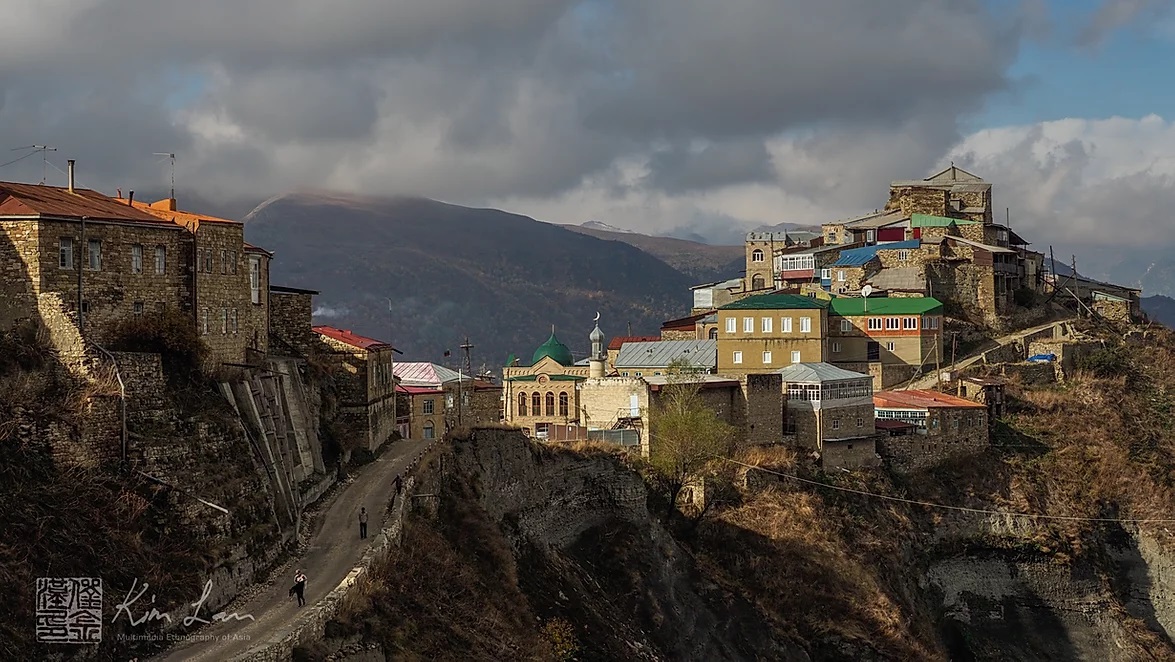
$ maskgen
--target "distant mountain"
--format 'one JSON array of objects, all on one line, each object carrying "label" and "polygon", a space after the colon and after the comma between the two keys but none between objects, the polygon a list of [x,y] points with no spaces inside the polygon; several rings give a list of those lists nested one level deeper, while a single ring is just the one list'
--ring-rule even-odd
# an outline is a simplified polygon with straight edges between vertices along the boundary
[{"label": "distant mountain", "polygon": [[1158,295],[1156,296],[1145,297],[1141,299],[1141,306],[1143,310],[1151,320],[1175,329],[1175,299],[1166,296]]},{"label": "distant mountain", "polygon": [[603,222],[595,220],[591,220],[583,223],[578,226],[582,228],[607,232],[616,233],[633,233],[633,231],[613,226]]},{"label": "distant mountain", "polygon": [[717,246],[683,239],[647,235],[625,230],[620,231],[603,229],[607,224],[590,221],[580,225],[568,225],[560,226],[572,231],[610,241],[619,241],[635,247],[663,261],[691,278],[695,284],[717,281],[740,276],[745,268],[745,249],[742,244],[730,246]]},{"label": "distant mountain", "polygon": [[[690,306],[688,287],[694,280],[656,258],[624,242],[604,240],[561,226],[498,210],[466,208],[419,197],[373,198],[318,193],[298,193],[270,199],[245,216],[247,239],[276,253],[271,276],[274,284],[319,290],[315,322],[350,329],[357,333],[391,341],[412,360],[435,360],[455,367],[462,339],[468,335],[473,345],[473,367],[499,368],[511,352],[527,358],[549,336],[552,324],[578,357],[587,355],[593,316],[600,311],[602,328],[609,337],[631,333],[656,334],[662,321],[686,314]],[[452,357],[442,360],[443,351],[452,350]]]}]

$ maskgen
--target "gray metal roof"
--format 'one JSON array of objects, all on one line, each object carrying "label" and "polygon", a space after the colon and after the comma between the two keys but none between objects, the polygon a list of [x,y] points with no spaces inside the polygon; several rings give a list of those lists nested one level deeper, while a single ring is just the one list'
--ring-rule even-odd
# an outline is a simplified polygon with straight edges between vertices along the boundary
[{"label": "gray metal roof", "polygon": [[615,361],[615,368],[620,369],[666,367],[676,359],[683,359],[696,368],[715,369],[717,362],[717,340],[669,340],[637,343],[626,343],[622,345]]},{"label": "gray metal roof", "polygon": [[861,229],[875,229],[888,226],[900,222],[909,220],[909,217],[904,215],[903,215],[900,210],[872,216],[856,221],[845,223],[846,227],[854,230]]},{"label": "gray metal roof", "polygon": [[926,291],[926,279],[921,267],[892,267],[883,269],[870,279],[870,283],[875,289],[891,290]]},{"label": "gray metal roof", "polygon": [[779,371],[785,383],[815,383],[856,379],[873,379],[868,375],[846,370],[825,362],[816,362],[814,363],[801,363],[793,364]]}]

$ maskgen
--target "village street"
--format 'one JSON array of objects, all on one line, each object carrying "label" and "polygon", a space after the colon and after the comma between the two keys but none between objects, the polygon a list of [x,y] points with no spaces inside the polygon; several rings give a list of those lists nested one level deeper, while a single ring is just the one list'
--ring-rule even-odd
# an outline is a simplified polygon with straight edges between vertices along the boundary
[{"label": "village street", "polygon": [[[227,621],[208,625],[196,632],[198,636],[209,640],[186,642],[155,659],[171,661],[194,660],[220,661],[228,660],[269,639],[274,633],[287,629],[299,615],[310,609],[345,578],[375,539],[387,517],[387,506],[395,489],[395,477],[405,471],[433,440],[394,442],[377,460],[357,471],[352,482],[340,488],[331,502],[317,519],[304,556],[293,563],[287,576],[279,577],[267,588],[243,604],[233,605],[226,611],[252,615],[255,620]],[[301,568],[307,577],[304,607],[298,607],[296,598],[288,595],[294,568]],[[358,513],[365,506],[370,514],[368,538],[359,538]]]}]

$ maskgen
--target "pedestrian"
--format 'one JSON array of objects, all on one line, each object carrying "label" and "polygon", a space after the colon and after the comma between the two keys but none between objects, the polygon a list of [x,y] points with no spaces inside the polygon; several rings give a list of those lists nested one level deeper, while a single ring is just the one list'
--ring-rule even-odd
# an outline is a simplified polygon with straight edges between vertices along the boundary
[{"label": "pedestrian", "polygon": [[361,539],[365,539],[367,537],[368,515],[365,508],[361,508],[359,516],[359,526]]},{"label": "pedestrian", "polygon": [[295,583],[290,590],[291,595],[297,594],[298,604],[299,607],[304,606],[305,602],[304,595],[306,581],[306,577],[302,570],[298,569],[295,575]]},{"label": "pedestrian", "polygon": [[396,492],[397,496],[402,493],[403,486],[402,483],[402,476],[398,473],[395,480]]}]

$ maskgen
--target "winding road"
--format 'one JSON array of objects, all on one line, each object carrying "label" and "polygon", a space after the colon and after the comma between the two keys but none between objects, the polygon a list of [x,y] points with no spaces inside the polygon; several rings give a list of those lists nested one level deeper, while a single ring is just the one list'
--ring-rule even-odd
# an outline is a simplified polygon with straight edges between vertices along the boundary
[{"label": "winding road", "polygon": [[[307,574],[306,607],[298,608],[296,599],[287,594],[293,577],[280,578],[245,603],[229,607],[228,611],[241,615],[250,614],[255,620],[228,620],[208,625],[192,633],[194,637],[173,647],[155,659],[168,662],[229,660],[291,625],[299,614],[322,599],[346,577],[376,537],[387,517],[387,506],[395,489],[394,479],[428,448],[432,440],[394,442],[380,457],[354,474],[353,482],[340,487],[333,499],[318,517],[304,554],[295,564]],[[366,507],[370,515],[368,537],[359,539],[358,516],[360,507]]]}]

